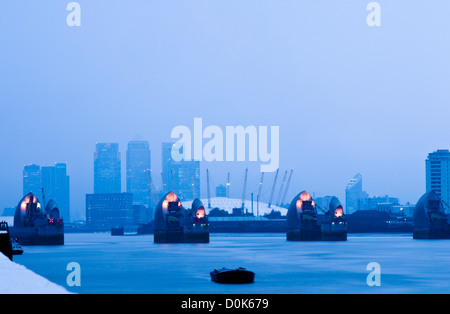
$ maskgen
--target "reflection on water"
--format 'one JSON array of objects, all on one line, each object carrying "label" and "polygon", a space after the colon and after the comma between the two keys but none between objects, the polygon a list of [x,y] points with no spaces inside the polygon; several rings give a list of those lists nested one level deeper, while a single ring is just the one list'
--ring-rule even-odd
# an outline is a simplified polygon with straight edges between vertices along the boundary
[{"label": "reflection on water", "polygon": [[[389,234],[350,235],[347,242],[287,242],[284,234],[211,234],[211,242],[207,244],[153,244],[153,236],[112,236],[106,233],[93,234],[65,234],[66,245],[55,247],[24,247],[24,255],[14,257],[14,261],[26,267],[73,292],[82,293],[262,293],[288,294],[293,293],[450,293],[450,271],[448,267],[450,260],[450,240],[413,240],[411,235]],[[245,267],[255,272],[255,283],[250,285],[223,285],[211,282],[209,272],[218,267]],[[369,274],[365,267],[373,261],[381,265],[381,287],[367,287],[366,279]],[[66,278],[69,274],[66,268],[71,261],[81,265],[81,287],[67,287]]]}]

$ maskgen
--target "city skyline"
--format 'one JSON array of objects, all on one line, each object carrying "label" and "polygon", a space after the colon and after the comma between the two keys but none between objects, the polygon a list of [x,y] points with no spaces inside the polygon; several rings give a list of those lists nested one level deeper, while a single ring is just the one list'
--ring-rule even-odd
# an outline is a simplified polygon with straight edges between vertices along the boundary
[{"label": "city skyline", "polygon": [[[362,190],[362,194],[359,196],[364,203],[361,203],[359,209],[364,209],[375,208],[372,203],[385,199],[387,203],[395,199],[397,204],[399,203],[399,198],[388,197],[388,193],[391,196],[397,196],[394,194],[390,194],[387,190],[385,193],[369,197],[368,193]],[[330,192],[322,194],[323,193],[316,193],[316,191],[310,190],[312,194],[317,195],[318,198],[326,198],[332,195],[336,196],[343,201],[343,204],[347,204],[348,200],[348,188],[351,182],[356,181],[360,185],[362,178],[361,174],[358,173],[344,187],[345,193],[342,193],[343,197],[336,193]],[[26,183],[25,182],[26,177],[25,174],[26,171],[33,173],[38,168],[40,174],[42,168],[52,168],[50,167],[41,167],[33,164],[24,167],[23,182],[23,191],[34,192],[41,201],[42,196],[41,189],[36,192],[32,189],[25,188]],[[231,198],[240,198],[242,194],[242,187],[239,182],[232,182],[232,193]],[[150,145],[148,141],[142,140],[132,140],[127,143],[128,150],[131,144],[144,144],[146,150],[148,147],[148,157],[151,158]],[[266,178],[265,187],[263,190],[265,195],[261,201],[268,201],[268,193],[272,186],[273,185],[272,178]],[[161,180],[160,182],[157,177],[155,178],[151,177],[155,184],[156,191],[159,196],[164,192],[164,187]],[[213,181],[210,186],[212,193],[221,185],[225,188],[226,181],[224,177],[222,181],[212,180]],[[114,148],[114,154],[118,153],[120,156],[120,145],[117,143],[96,143],[96,147],[102,147],[102,145],[113,146]],[[126,159],[125,168],[121,167],[120,174],[121,180],[129,181],[126,177],[127,175],[129,165]],[[200,192],[200,198],[206,199],[206,174],[203,176],[205,177],[203,186]],[[160,143],[162,148],[161,153],[161,160],[164,160],[164,146],[172,147],[173,142]],[[427,159],[425,159],[425,164],[427,164],[430,156],[439,152],[442,156],[442,152],[448,152],[448,150],[439,149],[429,154]],[[134,194],[127,190],[127,184],[122,184],[121,191],[112,193],[125,193],[127,192]],[[289,187],[289,189],[288,199],[287,201],[289,204],[289,195],[293,195],[299,191]],[[205,165],[210,164],[207,162],[200,162],[200,166],[203,171],[207,171]],[[85,219],[85,216],[78,213],[74,215],[76,220]],[[279,177],[276,184],[276,192],[279,189],[282,182],[280,177]],[[345,209],[347,214],[356,211],[346,205]],[[404,199],[401,203],[405,204],[410,203],[414,205],[415,201],[405,200]],[[150,193],[148,189],[148,185],[146,182],[145,188],[147,189],[145,192],[148,198]],[[256,192],[256,184],[260,182],[255,181],[252,188],[254,193]],[[250,199],[250,195],[252,191],[247,191],[247,199]],[[254,173],[255,178],[261,174],[259,171],[256,176]],[[85,195],[92,194],[89,190]],[[14,206],[14,203],[11,206],[3,208],[10,208]],[[55,166],[62,164],[60,163],[55,163]],[[142,204],[139,202],[134,202],[134,204]],[[80,210],[85,212],[85,207]],[[129,157],[128,151],[127,152],[127,159]],[[124,172],[125,176],[122,176],[122,172]],[[163,169],[164,165],[160,168]],[[102,194],[100,193],[93,193],[96,194]],[[191,189],[191,187],[185,189]],[[28,192],[24,192],[24,195]]]},{"label": "city skyline", "polygon": [[271,0],[115,1],[106,0],[24,1],[2,2],[0,13],[0,107],[0,274],[0,293],[142,294],[169,295],[168,310],[257,310],[277,312],[291,311],[302,295],[318,294],[449,293],[450,189],[450,1]]},{"label": "city skyline", "polygon": [[[341,200],[345,199],[343,187],[356,172],[364,175],[365,190],[374,195],[390,194],[412,203],[426,190],[424,159],[429,152],[449,147],[450,126],[447,122],[449,116],[447,75],[450,71],[450,37],[444,12],[449,12],[450,4],[443,0],[409,6],[399,2],[383,4],[383,23],[381,27],[368,27],[366,4],[353,0],[344,6],[340,3],[262,2],[247,1],[180,3],[119,3],[105,6],[102,2],[82,3],[82,27],[67,27],[65,8],[52,1],[33,4],[19,10],[16,3],[5,3],[0,14],[1,24],[15,32],[1,32],[0,37],[9,46],[0,53],[5,61],[2,68],[3,82],[0,86],[1,103],[5,106],[0,131],[4,135],[0,160],[1,188],[0,208],[13,207],[21,196],[21,172],[24,165],[63,162],[70,166],[73,213],[83,213],[84,195],[93,191],[92,147],[95,142],[118,142],[124,154],[126,142],[139,136],[149,141],[153,154],[154,174],[161,172],[160,143],[170,141],[171,130],[179,124],[191,127],[194,117],[201,117],[205,125],[216,125],[223,128],[228,125],[275,125],[280,127],[280,170],[294,168],[294,178],[289,191],[306,189],[319,195],[336,194]],[[207,165],[216,184],[225,182],[227,173],[232,172],[233,193],[240,189],[237,182],[243,181],[244,169],[249,166],[249,182],[259,182],[258,172],[252,163],[213,163]],[[205,189],[202,170],[201,191]]]},{"label": "city skyline", "polygon": [[23,197],[29,193],[33,193],[39,200],[44,207],[52,200],[56,202],[61,215],[69,223],[71,219],[70,210],[70,178],[67,173],[67,165],[63,163],[55,163],[55,166],[40,166],[35,164],[24,166],[23,171]]}]

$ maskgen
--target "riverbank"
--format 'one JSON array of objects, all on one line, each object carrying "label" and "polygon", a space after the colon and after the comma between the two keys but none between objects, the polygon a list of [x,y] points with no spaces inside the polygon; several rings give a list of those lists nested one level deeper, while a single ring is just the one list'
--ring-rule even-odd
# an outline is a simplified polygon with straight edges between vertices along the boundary
[{"label": "riverbank", "polygon": [[0,294],[65,294],[69,293],[66,289],[58,285],[35,273],[23,266],[9,260],[7,257],[0,253]]}]

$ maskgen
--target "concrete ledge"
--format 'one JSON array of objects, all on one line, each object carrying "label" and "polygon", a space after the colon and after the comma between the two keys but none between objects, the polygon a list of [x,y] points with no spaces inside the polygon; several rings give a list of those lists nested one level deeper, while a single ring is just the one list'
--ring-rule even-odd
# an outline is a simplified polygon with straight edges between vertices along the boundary
[{"label": "concrete ledge", "polygon": [[0,294],[66,294],[70,293],[64,288],[49,281],[43,277],[36,274],[23,266],[10,261],[7,257],[0,253]]}]

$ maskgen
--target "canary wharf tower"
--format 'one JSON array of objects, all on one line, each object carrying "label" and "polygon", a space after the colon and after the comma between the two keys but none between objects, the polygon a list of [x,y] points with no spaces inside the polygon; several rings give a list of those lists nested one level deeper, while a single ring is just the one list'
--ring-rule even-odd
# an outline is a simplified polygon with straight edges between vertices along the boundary
[{"label": "canary wharf tower", "polygon": [[94,155],[94,194],[103,193],[121,193],[121,162],[119,148],[119,143],[96,143],[96,151]]},{"label": "canary wharf tower", "polygon": [[149,181],[147,171],[151,170],[151,154],[148,141],[132,141],[128,143],[127,153],[126,168],[127,169],[126,176],[127,192],[133,194],[133,203],[136,205],[143,205],[149,208],[150,204]]}]

